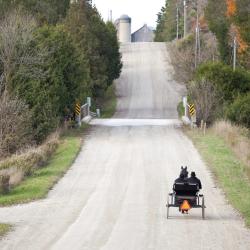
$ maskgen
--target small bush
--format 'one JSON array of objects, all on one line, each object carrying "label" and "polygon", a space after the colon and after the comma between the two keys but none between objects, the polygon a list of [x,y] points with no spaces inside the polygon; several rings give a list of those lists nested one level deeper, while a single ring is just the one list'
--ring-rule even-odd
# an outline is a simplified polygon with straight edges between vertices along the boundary
[{"label": "small bush", "polygon": [[113,116],[116,110],[117,101],[115,91],[116,91],[115,86],[115,84],[113,84],[108,87],[105,93],[104,97],[100,98],[96,98],[95,103],[96,101],[96,108],[101,108],[101,117],[104,118],[109,118]]},{"label": "small bush", "polygon": [[180,102],[177,107],[177,109],[179,117],[181,117],[185,115],[185,109],[183,105],[183,102]]},{"label": "small bush", "polygon": [[199,124],[201,120],[205,121],[206,123],[210,123],[214,120],[217,108],[218,98],[218,94],[216,89],[212,83],[209,80],[203,79],[195,81],[194,81],[189,84],[188,89],[189,96],[190,96],[194,103],[196,108],[196,115],[197,121]]},{"label": "small bush", "polygon": [[250,91],[248,94],[243,96],[239,96],[229,108],[227,112],[227,117],[232,121],[237,124],[240,124],[245,126],[248,128],[250,128]]},{"label": "small bush", "polygon": [[10,183],[9,185],[10,177],[9,175],[0,175],[0,193],[3,194],[7,194],[9,192],[10,188]]}]

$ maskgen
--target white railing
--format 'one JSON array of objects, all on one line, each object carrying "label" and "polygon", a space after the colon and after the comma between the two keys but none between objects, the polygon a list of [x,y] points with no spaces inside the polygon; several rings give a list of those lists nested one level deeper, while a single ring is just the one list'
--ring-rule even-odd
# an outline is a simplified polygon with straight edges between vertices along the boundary
[{"label": "white railing", "polygon": [[85,103],[85,104],[81,106],[81,111],[78,117],[77,118],[78,125],[81,126],[82,122],[85,118],[90,117],[91,119],[91,117],[95,118],[98,117],[99,119],[100,115],[100,109],[97,109],[96,112],[93,112],[90,110],[91,106],[91,99],[89,96],[87,99],[87,103]]},{"label": "white railing", "polygon": [[88,103],[87,103],[81,106],[81,120],[88,116],[89,116],[90,108]]}]

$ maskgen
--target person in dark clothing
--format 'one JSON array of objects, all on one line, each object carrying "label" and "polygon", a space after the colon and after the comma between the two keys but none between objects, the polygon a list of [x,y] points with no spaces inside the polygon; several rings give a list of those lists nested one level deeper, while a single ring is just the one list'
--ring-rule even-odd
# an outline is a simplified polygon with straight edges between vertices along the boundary
[{"label": "person in dark clothing", "polygon": [[191,177],[187,179],[187,182],[193,184],[198,184],[200,190],[201,188],[202,190],[202,186],[201,182],[196,176],[195,172],[191,172]]},{"label": "person in dark clothing", "polygon": [[185,183],[185,177],[183,173],[181,173],[179,177],[179,179],[178,177],[175,181],[175,183]]}]

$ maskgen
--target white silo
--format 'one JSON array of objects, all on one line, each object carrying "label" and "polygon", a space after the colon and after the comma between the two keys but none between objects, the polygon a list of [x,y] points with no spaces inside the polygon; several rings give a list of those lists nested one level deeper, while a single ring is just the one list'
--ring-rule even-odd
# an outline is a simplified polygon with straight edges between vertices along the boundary
[{"label": "white silo", "polygon": [[131,18],[127,15],[122,15],[118,20],[118,33],[119,41],[122,43],[127,43],[131,42]]}]

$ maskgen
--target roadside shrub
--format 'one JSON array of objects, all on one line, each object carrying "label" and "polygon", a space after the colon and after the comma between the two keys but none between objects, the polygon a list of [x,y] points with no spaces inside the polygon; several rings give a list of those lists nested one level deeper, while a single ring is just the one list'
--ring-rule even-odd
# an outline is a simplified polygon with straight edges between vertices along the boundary
[{"label": "roadside shrub", "polygon": [[201,65],[198,69],[196,73],[196,79],[200,79],[204,78],[208,80],[215,85],[221,96],[225,102],[231,102],[240,94],[244,94],[250,91],[250,74],[248,71],[240,69],[233,70],[231,66],[226,65],[222,63],[208,63]]},{"label": "roadside shrub", "polygon": [[227,117],[232,121],[237,124],[240,124],[247,127],[248,128],[250,128],[250,92],[246,95],[237,97],[233,104],[231,104],[227,112]]},{"label": "roadside shrub", "polygon": [[196,116],[198,124],[202,120],[205,122],[211,123],[213,120],[215,116],[216,112],[216,108],[218,101],[218,95],[216,89],[213,84],[209,81],[205,79],[201,79],[201,80],[194,81],[189,84],[188,89],[189,96],[190,96],[194,103],[196,108]]},{"label": "roadside shrub", "polygon": [[185,109],[183,105],[183,102],[180,102],[177,107],[177,109],[179,117],[181,117],[185,115]]}]

